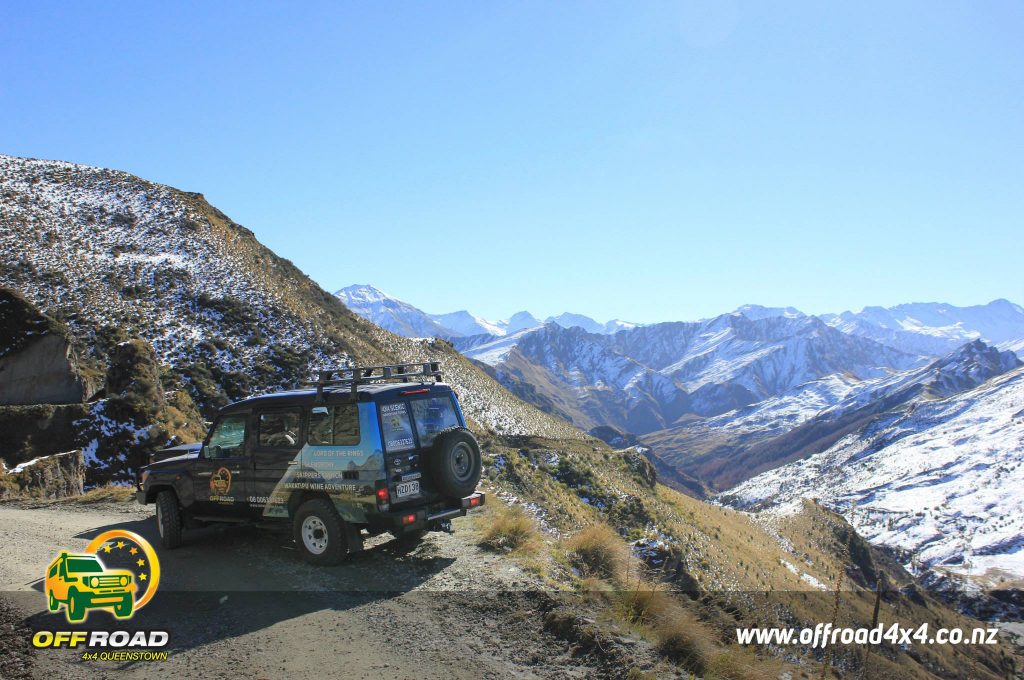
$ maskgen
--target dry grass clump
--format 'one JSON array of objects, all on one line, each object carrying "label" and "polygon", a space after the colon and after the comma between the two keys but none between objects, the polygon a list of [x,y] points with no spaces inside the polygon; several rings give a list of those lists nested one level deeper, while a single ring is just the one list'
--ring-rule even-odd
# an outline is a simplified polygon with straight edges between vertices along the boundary
[{"label": "dry grass clump", "polygon": [[605,524],[594,524],[569,539],[566,544],[567,554],[573,566],[585,577],[594,577],[615,583],[623,583],[629,566],[630,557],[629,548],[615,531]]},{"label": "dry grass clump", "polygon": [[92,489],[79,496],[73,496],[62,499],[58,502],[86,504],[106,502],[133,502],[135,499],[135,488],[130,486],[111,484],[107,484]]},{"label": "dry grass clump", "polygon": [[519,507],[504,507],[493,512],[493,520],[484,532],[479,544],[497,552],[536,553],[542,544],[540,533],[533,519]]}]

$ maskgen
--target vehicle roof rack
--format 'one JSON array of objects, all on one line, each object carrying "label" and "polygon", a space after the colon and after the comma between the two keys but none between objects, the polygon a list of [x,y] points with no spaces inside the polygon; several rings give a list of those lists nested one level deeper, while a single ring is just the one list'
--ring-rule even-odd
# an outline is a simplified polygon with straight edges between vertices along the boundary
[{"label": "vehicle roof rack", "polygon": [[428,378],[433,378],[435,382],[441,382],[442,376],[439,362],[416,362],[412,363],[374,366],[341,367],[317,371],[317,380],[306,384],[316,387],[318,399],[323,400],[324,387],[339,386],[348,386],[351,390],[352,397],[355,398],[358,386],[362,384],[378,384],[392,381],[399,382],[411,382]]}]

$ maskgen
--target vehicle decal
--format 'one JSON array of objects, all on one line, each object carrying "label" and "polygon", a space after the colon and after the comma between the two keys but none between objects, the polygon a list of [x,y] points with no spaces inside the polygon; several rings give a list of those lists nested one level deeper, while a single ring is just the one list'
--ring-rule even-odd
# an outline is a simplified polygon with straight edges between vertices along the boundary
[{"label": "vehicle decal", "polygon": [[225,467],[221,467],[214,472],[210,479],[209,485],[211,492],[211,500],[214,500],[214,495],[218,496],[222,496],[230,490],[232,482],[232,476],[230,471]]}]

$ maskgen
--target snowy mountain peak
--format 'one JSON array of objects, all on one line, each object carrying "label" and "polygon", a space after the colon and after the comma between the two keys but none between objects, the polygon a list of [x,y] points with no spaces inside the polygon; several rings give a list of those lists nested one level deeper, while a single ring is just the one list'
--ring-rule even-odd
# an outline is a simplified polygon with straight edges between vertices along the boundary
[{"label": "snowy mountain peak", "polygon": [[734,313],[739,314],[753,320],[776,317],[797,318],[806,317],[804,313],[793,307],[769,307],[753,304],[747,304],[736,309]]},{"label": "snowy mountain peak", "polygon": [[550,317],[545,321],[553,322],[566,329],[577,327],[591,333],[603,333],[603,325],[591,318],[583,315],[565,312],[559,315]]},{"label": "snowy mountain peak", "polygon": [[356,284],[341,289],[335,292],[335,296],[342,300],[347,306],[352,307],[353,304],[363,304],[380,303],[389,300],[399,302],[396,298],[368,284]]},{"label": "snowy mountain peak", "polygon": [[949,396],[977,386],[992,378],[1024,365],[1012,351],[1001,351],[978,339],[966,344],[956,351],[930,365],[928,369],[934,373],[927,386],[930,394],[938,396]]},{"label": "snowy mountain peak", "polygon": [[511,334],[529,328],[533,328],[542,325],[542,322],[533,315],[527,311],[521,311],[516,313],[508,320],[506,328],[506,333]]}]

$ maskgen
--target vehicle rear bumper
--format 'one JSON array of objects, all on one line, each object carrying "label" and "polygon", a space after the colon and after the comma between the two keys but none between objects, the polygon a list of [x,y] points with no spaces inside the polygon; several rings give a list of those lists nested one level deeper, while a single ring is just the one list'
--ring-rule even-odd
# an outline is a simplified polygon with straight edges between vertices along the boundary
[{"label": "vehicle rear bumper", "polygon": [[437,528],[440,523],[445,522],[455,517],[465,516],[469,510],[483,506],[486,502],[486,494],[477,492],[459,500],[459,504],[440,508],[414,508],[377,513],[374,515],[375,523],[385,524],[385,529],[392,532],[401,533]]}]

